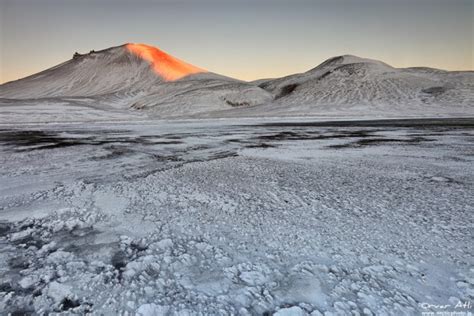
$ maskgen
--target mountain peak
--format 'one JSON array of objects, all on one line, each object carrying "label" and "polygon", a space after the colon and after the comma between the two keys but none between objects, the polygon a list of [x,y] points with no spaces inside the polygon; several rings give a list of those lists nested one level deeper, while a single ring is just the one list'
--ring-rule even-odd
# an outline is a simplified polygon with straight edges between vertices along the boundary
[{"label": "mountain peak", "polygon": [[369,65],[382,66],[382,68],[393,68],[387,64],[377,60],[359,57],[354,55],[350,55],[346,54],[347,55],[342,55],[330,58],[325,61],[316,67],[308,71],[311,72],[316,71],[322,69],[332,69],[336,68],[340,66],[351,64],[364,64]]},{"label": "mountain peak", "polygon": [[205,70],[185,62],[172,56],[156,47],[144,44],[127,43],[125,47],[129,52],[150,63],[150,65],[154,72],[167,81],[175,81],[189,75],[200,73],[204,73],[208,72]]},{"label": "mountain peak", "polygon": [[381,61],[375,59],[365,58],[359,57],[354,55],[350,55],[346,54],[338,57],[342,57],[343,61],[344,64],[355,63],[359,63],[376,64],[390,67],[392,67],[387,64]]}]

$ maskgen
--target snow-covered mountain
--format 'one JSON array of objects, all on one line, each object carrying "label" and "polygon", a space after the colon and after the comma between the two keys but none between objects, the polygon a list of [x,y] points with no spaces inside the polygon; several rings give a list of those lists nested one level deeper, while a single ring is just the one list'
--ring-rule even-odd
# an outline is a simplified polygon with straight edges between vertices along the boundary
[{"label": "snow-covered mountain", "polygon": [[162,115],[169,116],[182,115],[229,108],[236,106],[250,106],[270,101],[272,97],[270,93],[252,84],[209,72],[180,60],[154,47],[142,44],[127,44],[81,55],[76,53],[71,60],[39,73],[19,80],[6,83],[0,86],[0,99],[20,99],[27,102],[34,98],[37,102],[95,103],[99,105],[120,108],[149,109],[153,108]]},{"label": "snow-covered mountain", "polygon": [[428,68],[395,68],[379,61],[348,55],[331,58],[307,72],[274,79],[264,79],[251,82],[245,82],[209,72],[180,60],[154,47],[142,44],[127,44],[82,55],[76,53],[71,60],[52,68],[26,78],[0,85],[0,104],[15,104],[19,98],[24,103],[32,103],[90,106],[102,109],[130,109],[156,117],[209,116],[275,116],[288,115],[297,116],[335,114],[391,116],[420,115],[424,116],[441,115],[474,115],[474,71],[446,71]]},{"label": "snow-covered mountain", "polygon": [[332,58],[313,69],[301,74],[297,74],[277,79],[261,80],[256,82],[259,86],[272,93],[279,104],[299,104],[348,105],[352,104],[363,105],[375,105],[386,104],[395,106],[403,104],[419,104],[470,105],[474,104],[474,72],[452,72],[426,68],[413,68],[397,69],[379,61],[347,55]]},{"label": "snow-covered mountain", "polygon": [[474,114],[474,71],[447,71],[429,68],[418,67],[412,68],[395,68],[380,61],[345,55],[329,59],[318,66],[306,72],[275,79],[263,79],[252,82],[273,94],[274,99],[271,105],[265,105],[259,109],[251,109],[247,115],[257,115],[262,112],[270,111],[276,115],[293,115],[306,114],[323,115],[327,113],[347,113],[365,115],[371,114],[386,115],[444,115],[448,114],[457,115]]}]

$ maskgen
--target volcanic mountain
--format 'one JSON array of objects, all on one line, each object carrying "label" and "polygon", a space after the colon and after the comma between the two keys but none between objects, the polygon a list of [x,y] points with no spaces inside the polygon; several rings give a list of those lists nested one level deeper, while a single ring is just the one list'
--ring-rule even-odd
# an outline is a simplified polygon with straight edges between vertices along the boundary
[{"label": "volcanic mountain", "polygon": [[250,106],[270,101],[272,97],[270,93],[252,84],[209,72],[180,60],[155,47],[142,44],[127,44],[99,51],[92,51],[87,54],[75,54],[71,60],[39,73],[16,81],[9,82],[0,86],[0,98],[7,99],[34,100],[44,102],[58,101],[72,103],[96,102],[98,105],[123,108],[148,109],[153,108],[159,111],[160,115],[171,116],[204,112],[240,106]]}]

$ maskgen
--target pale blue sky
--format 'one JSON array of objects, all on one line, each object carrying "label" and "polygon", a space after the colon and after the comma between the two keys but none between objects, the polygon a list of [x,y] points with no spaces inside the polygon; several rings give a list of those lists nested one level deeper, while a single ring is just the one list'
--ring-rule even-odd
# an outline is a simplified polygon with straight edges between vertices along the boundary
[{"label": "pale blue sky", "polygon": [[379,59],[397,67],[426,66],[454,70],[473,70],[473,32],[474,0],[275,0],[207,0],[202,1],[182,0],[166,1],[138,0],[134,1],[112,0],[0,0],[0,82],[14,80],[51,67],[70,58],[75,51],[86,52],[92,49],[98,50],[128,42],[144,43],[156,46],[179,58],[211,71],[246,80],[280,76],[308,70],[330,57],[343,54],[353,54],[363,57]]}]

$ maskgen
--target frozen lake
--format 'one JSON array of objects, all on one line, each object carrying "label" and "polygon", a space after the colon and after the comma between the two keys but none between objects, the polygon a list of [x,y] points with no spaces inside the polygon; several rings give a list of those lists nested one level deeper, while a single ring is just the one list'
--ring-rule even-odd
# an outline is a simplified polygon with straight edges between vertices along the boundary
[{"label": "frozen lake", "polygon": [[426,305],[452,305],[450,311],[467,311],[453,308],[457,303],[472,300],[474,295],[473,243],[474,119],[442,119],[330,122],[222,119],[212,120],[112,123],[0,125],[0,311],[29,313],[69,312],[114,315],[118,313],[165,314],[261,314],[277,312],[299,315],[333,312],[337,314],[377,314],[418,315],[423,311],[439,311]]}]

